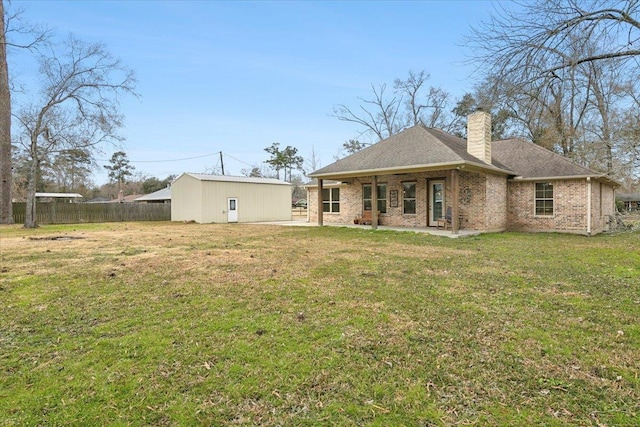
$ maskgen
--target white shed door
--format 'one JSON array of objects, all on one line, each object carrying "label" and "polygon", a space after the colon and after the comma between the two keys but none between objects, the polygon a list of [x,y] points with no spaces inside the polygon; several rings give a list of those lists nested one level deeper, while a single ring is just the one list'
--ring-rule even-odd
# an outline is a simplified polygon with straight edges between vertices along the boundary
[{"label": "white shed door", "polygon": [[238,222],[238,199],[236,198],[228,198],[227,221],[230,223],[235,222],[233,223]]}]

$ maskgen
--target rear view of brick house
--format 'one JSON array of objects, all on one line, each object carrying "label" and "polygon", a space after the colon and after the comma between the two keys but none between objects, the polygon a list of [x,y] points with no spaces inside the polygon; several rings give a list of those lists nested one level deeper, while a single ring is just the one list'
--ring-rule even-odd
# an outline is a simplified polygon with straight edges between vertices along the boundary
[{"label": "rear view of brick house", "polygon": [[563,232],[591,235],[609,230],[615,213],[615,190],[617,183],[606,176],[581,166],[555,153],[521,139],[491,141],[491,116],[479,110],[468,117],[467,141],[437,129],[414,126],[310,174],[315,181],[307,186],[309,220],[321,224],[349,224],[370,209],[374,229],[378,225],[413,227],[436,227],[441,219],[449,212],[452,234],[462,228],[481,231],[501,231],[505,230]]}]

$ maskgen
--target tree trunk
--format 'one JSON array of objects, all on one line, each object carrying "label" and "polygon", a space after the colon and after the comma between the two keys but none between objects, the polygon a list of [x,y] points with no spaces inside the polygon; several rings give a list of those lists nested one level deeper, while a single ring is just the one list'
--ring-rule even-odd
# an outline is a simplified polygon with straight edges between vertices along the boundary
[{"label": "tree trunk", "polygon": [[3,0],[0,0],[0,15],[2,19],[0,30],[0,224],[14,224],[12,204],[12,165],[11,142],[11,109],[10,94],[8,76],[8,69],[6,57],[6,42]]},{"label": "tree trunk", "polygon": [[36,186],[39,161],[34,149],[32,149],[32,158],[29,165],[29,176],[27,190],[25,219],[24,228],[37,228],[38,226],[36,222]]}]

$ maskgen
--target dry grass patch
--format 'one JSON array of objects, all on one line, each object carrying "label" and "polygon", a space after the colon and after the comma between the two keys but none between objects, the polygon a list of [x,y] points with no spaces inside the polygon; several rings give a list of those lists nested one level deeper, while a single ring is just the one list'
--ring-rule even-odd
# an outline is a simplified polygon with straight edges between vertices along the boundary
[{"label": "dry grass patch", "polygon": [[33,230],[1,226],[0,325],[0,425],[92,425],[96,424],[175,425],[627,425],[639,424],[640,297],[640,256],[637,251],[638,234],[629,233],[591,238],[556,235],[500,234],[453,240],[417,234],[328,227],[299,228],[251,225],[205,225],[170,223],[129,223],[47,227]]}]

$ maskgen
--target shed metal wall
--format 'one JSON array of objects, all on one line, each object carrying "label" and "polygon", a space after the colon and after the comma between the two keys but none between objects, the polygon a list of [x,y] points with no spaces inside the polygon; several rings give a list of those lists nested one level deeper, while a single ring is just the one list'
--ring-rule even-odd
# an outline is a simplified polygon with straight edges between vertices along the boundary
[{"label": "shed metal wall", "polygon": [[172,185],[172,221],[194,221],[200,223],[227,223],[227,198],[238,198],[238,222],[278,221],[291,220],[291,185],[280,184],[206,180],[198,179],[188,174],[183,174]]},{"label": "shed metal wall", "polygon": [[172,183],[171,221],[194,221],[202,224],[202,181],[185,174]]},{"label": "shed metal wall", "polygon": [[285,220],[291,220],[291,189],[289,185],[231,182],[202,181],[202,223],[227,223],[227,198],[238,198],[238,222],[274,221]]}]

